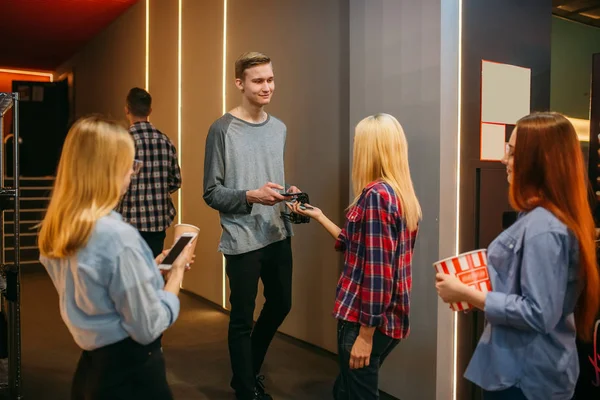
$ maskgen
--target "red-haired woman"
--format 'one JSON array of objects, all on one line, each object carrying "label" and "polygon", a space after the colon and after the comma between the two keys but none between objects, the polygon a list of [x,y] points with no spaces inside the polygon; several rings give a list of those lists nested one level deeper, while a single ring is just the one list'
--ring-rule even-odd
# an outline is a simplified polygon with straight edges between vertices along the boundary
[{"label": "red-haired woman", "polygon": [[588,341],[600,303],[600,283],[594,244],[595,228],[588,201],[585,169],[579,142],[573,126],[564,116],[556,113],[535,113],[519,120],[507,146],[504,161],[510,186],[510,203],[521,214],[514,224],[495,239],[488,249],[488,265],[493,291],[488,293],[479,292],[463,284],[453,276],[438,274],[436,287],[441,298],[447,302],[465,301],[484,311],[487,323],[464,377],[484,388],[484,399],[568,400],[572,397],[579,372],[576,336]]}]

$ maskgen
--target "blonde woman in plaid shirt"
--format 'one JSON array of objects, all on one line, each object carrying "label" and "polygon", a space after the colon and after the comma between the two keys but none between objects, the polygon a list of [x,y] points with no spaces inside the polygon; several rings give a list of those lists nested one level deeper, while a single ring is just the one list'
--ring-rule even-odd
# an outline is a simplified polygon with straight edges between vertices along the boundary
[{"label": "blonde woman in plaid shirt", "polygon": [[334,385],[334,396],[336,400],[379,399],[378,375],[381,365],[400,341],[409,335],[410,296],[412,283],[412,256],[422,210],[415,193],[410,175],[407,143],[402,127],[392,115],[378,114],[366,118],[357,125],[354,143],[352,175],[355,198],[348,211],[344,228],[340,228],[323,214],[321,210],[310,205],[294,203],[288,205],[292,211],[311,217],[321,224],[336,240],[335,249],[344,252],[344,268],[338,283],[333,314],[338,321],[338,354],[340,373]]}]

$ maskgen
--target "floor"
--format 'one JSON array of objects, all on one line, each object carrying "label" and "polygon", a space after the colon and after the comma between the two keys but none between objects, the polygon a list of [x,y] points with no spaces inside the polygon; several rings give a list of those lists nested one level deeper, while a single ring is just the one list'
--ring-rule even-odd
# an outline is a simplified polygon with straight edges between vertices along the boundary
[{"label": "floor", "polygon": [[[178,322],[164,335],[163,344],[168,372],[168,378],[176,400],[233,400],[234,396],[229,387],[230,371],[226,337],[227,333],[228,316],[202,300],[187,294],[181,294],[182,309]],[[43,272],[24,274],[22,289],[22,359],[23,393],[25,399],[62,400],[68,399],[71,379],[79,356],[79,351],[61,320],[58,309],[58,297],[47,275]],[[277,335],[273,342],[264,367],[268,392],[277,400],[305,400],[332,399],[331,389],[337,370],[335,356],[281,335]]]}]

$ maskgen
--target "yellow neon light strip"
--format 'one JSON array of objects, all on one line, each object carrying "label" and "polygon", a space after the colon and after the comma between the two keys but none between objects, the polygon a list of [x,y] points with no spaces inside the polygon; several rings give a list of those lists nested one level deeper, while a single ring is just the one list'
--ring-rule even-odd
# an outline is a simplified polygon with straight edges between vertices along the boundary
[{"label": "yellow neon light strip", "polygon": [[[227,67],[227,18],[228,0],[223,0],[223,54],[222,77],[222,113],[225,114],[226,112],[226,89]],[[222,265],[222,307],[226,309],[226,260],[223,254]]]},{"label": "yellow neon light strip", "polygon": [[[178,154],[178,159],[181,170],[182,168],[182,6],[183,0],[179,0],[178,9],[178,112],[178,148],[177,146]],[[181,223],[182,219],[182,190],[180,187],[178,198],[178,223]]]},{"label": "yellow neon light strip", "polygon": [[149,30],[150,22],[149,18],[150,6],[149,4],[150,0],[146,0],[146,24],[145,28],[146,32],[145,33],[146,36],[145,41],[146,39],[145,47],[146,45],[145,54],[145,90],[149,92]]},{"label": "yellow neon light strip", "polygon": [[[457,114],[458,118],[457,129],[457,157],[456,172],[457,176],[456,189],[456,224],[455,253],[459,255],[460,247],[460,209],[461,165],[461,126],[462,120],[461,116],[462,100],[462,17],[463,0],[459,0],[458,40],[458,89]],[[458,359],[458,316],[456,312],[453,312],[453,376],[452,399],[457,400],[457,393],[458,367],[457,363]]]},{"label": "yellow neon light strip", "polygon": [[223,54],[222,77],[222,113],[225,114],[226,112],[226,94],[227,60],[226,54],[227,50],[227,6],[228,1],[224,0],[223,4],[224,4],[223,29]]}]

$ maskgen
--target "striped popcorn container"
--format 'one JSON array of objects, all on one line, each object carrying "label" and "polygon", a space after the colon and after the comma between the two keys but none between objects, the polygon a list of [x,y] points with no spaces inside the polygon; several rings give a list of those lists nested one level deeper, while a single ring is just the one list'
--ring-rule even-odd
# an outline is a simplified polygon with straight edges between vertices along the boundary
[{"label": "striped popcorn container", "polygon": [[[455,275],[460,280],[464,283],[474,288],[483,292],[487,292],[492,290],[487,267],[487,253],[486,249],[480,249],[438,261],[433,264],[438,273]],[[471,305],[465,302],[459,303],[450,303],[451,310],[458,311],[465,311],[473,308]]]}]

